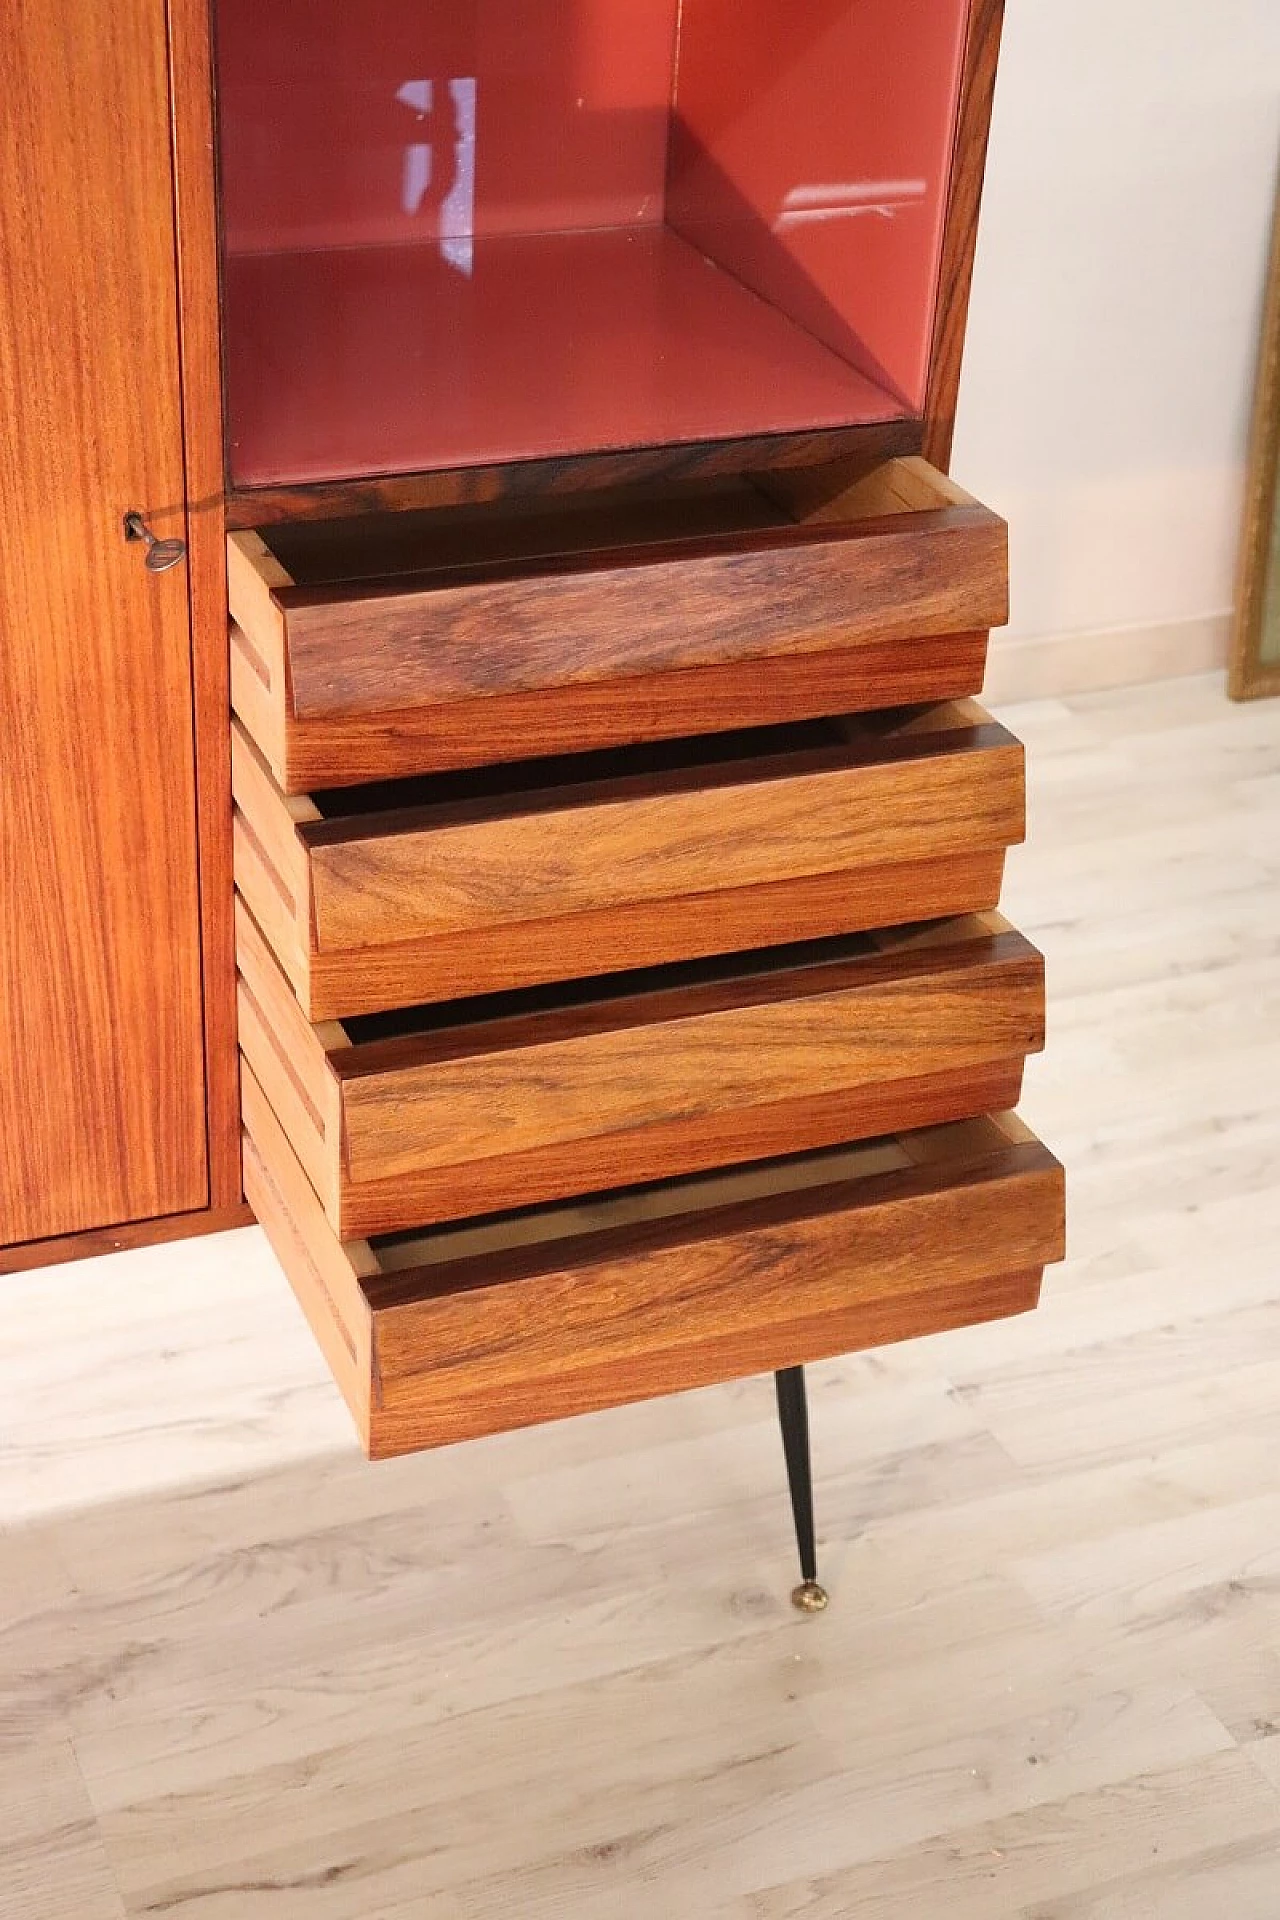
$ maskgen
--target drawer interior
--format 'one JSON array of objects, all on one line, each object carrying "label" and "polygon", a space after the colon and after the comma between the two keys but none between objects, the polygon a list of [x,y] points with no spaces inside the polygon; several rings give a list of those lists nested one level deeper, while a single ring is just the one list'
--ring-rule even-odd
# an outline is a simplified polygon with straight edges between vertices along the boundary
[{"label": "drawer interior", "polygon": [[795,1195],[911,1168],[913,1161],[901,1137],[892,1137],[755,1163],[750,1166],[607,1191],[582,1199],[515,1210],[422,1231],[376,1236],[367,1243],[376,1264],[376,1273],[366,1278],[366,1290],[377,1296],[377,1278],[479,1258],[657,1222],[682,1223],[692,1228],[701,1215],[759,1200]]},{"label": "drawer interior", "polygon": [[[504,1028],[540,1018],[546,1035],[613,1024],[632,1026],[644,1023],[647,1001],[675,1009],[681,997],[696,994],[709,1006],[719,988],[739,1004],[770,996],[770,982],[786,974],[790,998],[800,992],[806,970],[811,970],[816,982],[827,970],[875,953],[878,945],[871,934],[852,934],[542,985],[344,1018],[340,1024],[348,1042],[359,1047],[386,1040],[455,1032],[460,1042],[500,1046]],[[968,937],[980,939],[996,916],[971,916]],[[957,942],[966,938],[964,923],[952,923]]]},{"label": "drawer interior", "polygon": [[[352,1016],[339,1022],[343,1045],[368,1050],[338,1068],[344,1079],[360,1071],[381,1072],[399,1056],[423,1061],[635,1027],[814,994],[975,968],[984,962],[1038,960],[1034,949],[995,911],[928,923],[810,940]],[[381,1045],[417,1039],[425,1044],[412,1049]]]},{"label": "drawer interior", "polygon": [[397,831],[410,825],[409,812],[422,817],[411,824],[444,826],[468,817],[643,797],[665,791],[798,776],[823,769],[930,757],[1012,738],[975,702],[936,703],[676,738],[314,791],[294,810],[311,846],[346,837],[350,829],[369,830],[374,815],[393,815]]},{"label": "drawer interior", "polygon": [[735,767],[762,761],[798,761],[804,756],[848,749],[851,732],[869,743],[893,725],[893,715],[859,716],[850,724],[840,717],[690,736],[571,754],[549,755],[475,768],[313,791],[308,797],[317,820],[337,822],[391,809],[451,807],[461,803],[518,801],[544,791],[597,787],[602,784],[671,775],[680,776],[719,769],[733,779]]},{"label": "drawer interior", "polygon": [[541,564],[562,569],[626,559],[677,557],[700,548],[819,539],[825,530],[845,537],[863,521],[975,503],[959,487],[920,459],[881,461],[859,475],[842,472],[824,484],[812,475],[731,476],[602,488],[562,497],[520,497],[477,504],[289,523],[261,528],[258,535],[292,584],[299,589],[409,582],[420,591],[529,572]]}]

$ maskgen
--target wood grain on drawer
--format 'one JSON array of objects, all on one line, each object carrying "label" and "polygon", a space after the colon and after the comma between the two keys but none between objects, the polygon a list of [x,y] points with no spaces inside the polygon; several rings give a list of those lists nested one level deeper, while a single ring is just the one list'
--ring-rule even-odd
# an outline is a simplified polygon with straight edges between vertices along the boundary
[{"label": "wood grain on drawer", "polygon": [[972,702],[965,702],[645,749],[497,770],[487,786],[456,775],[415,783],[413,805],[387,805],[401,789],[287,798],[241,728],[233,747],[237,882],[310,1017],[325,1018],[682,958],[992,907],[998,899],[1005,849],[1024,836],[1023,749]]},{"label": "wood grain on drawer", "polygon": [[996,915],[961,919],[927,944],[881,947],[870,937],[827,941],[482,1001],[314,1028],[308,1023],[243,904],[237,903],[241,1045],[314,1184],[331,1227],[344,1239],[960,1118],[1017,1100],[1025,1055],[1043,1045],[1043,962],[1035,949]]},{"label": "wood grain on drawer", "polygon": [[229,536],[233,703],[284,790],[293,792],[643,739],[972,694],[982,685],[987,630],[1007,618],[1007,536],[1003,522],[919,460],[887,463],[879,478],[817,507],[806,500],[804,519],[745,479],[685,491],[679,498],[563,502],[539,514],[474,508]]},{"label": "wood grain on drawer", "polygon": [[323,1347],[370,1455],[387,1456],[1027,1310],[1036,1303],[1042,1268],[1063,1253],[1062,1171],[1049,1153],[1009,1118],[944,1129],[935,1147],[929,1132],[764,1163],[731,1175],[706,1175],[390,1240],[343,1244],[336,1238],[250,1067],[244,1068],[245,1187]]}]

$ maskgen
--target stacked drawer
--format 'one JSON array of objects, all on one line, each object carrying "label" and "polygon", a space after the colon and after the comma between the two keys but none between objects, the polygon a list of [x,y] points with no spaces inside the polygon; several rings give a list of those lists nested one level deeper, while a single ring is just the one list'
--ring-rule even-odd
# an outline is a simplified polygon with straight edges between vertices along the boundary
[{"label": "stacked drawer", "polygon": [[561,502],[403,514],[230,537],[237,914],[246,1186],[373,1454],[381,1456],[1027,1309],[1062,1242],[1061,1169],[1012,1117],[1026,1053],[1042,1043],[1041,957],[996,914],[1005,850],[1023,835],[1022,749],[968,697],[982,684],[987,629],[1005,617],[1003,525],[919,460],[900,460],[816,502],[743,480]]}]

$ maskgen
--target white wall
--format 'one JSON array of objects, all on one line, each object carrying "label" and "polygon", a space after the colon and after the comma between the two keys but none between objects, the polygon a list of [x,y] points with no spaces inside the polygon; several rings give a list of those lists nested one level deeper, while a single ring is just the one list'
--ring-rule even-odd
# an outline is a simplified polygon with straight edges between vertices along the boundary
[{"label": "white wall", "polygon": [[1019,693],[1033,653],[1042,673],[1049,653],[1032,644],[1077,634],[1094,640],[1057,649],[1057,670],[1086,682],[1145,677],[1152,651],[1222,645],[1232,593],[1246,436],[1271,210],[1280,158],[1280,0],[1009,0],[953,466],[957,478],[1011,520],[1013,616],[992,676],[1000,694]]}]

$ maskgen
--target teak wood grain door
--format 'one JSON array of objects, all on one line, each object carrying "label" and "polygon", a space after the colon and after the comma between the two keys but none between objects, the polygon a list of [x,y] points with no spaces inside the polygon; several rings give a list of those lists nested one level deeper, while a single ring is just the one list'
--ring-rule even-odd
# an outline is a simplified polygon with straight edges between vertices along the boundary
[{"label": "teak wood grain door", "polygon": [[0,1245],[203,1207],[207,1189],[187,568],[152,575],[122,532],[125,511],[139,509],[161,537],[185,531],[164,0],[9,0],[0,37],[0,565]]}]

